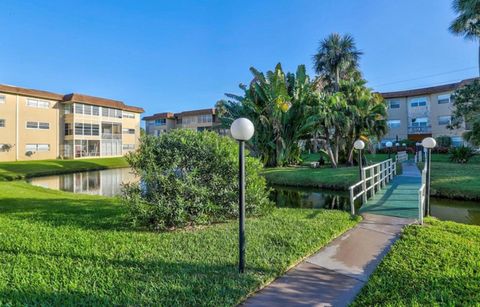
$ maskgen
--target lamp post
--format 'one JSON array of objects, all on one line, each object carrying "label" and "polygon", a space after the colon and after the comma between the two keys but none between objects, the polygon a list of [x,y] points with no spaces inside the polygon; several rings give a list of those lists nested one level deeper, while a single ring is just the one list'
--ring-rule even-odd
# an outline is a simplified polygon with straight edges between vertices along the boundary
[{"label": "lamp post", "polygon": [[362,179],[362,163],[363,165],[362,156],[362,150],[364,149],[365,145],[365,143],[361,140],[356,140],[354,143],[354,148],[358,150],[358,155],[359,173],[359,177],[361,181]]},{"label": "lamp post", "polygon": [[426,166],[426,189],[425,210],[425,215],[428,216],[430,215],[430,184],[431,162],[431,149],[435,147],[436,145],[436,141],[435,139],[431,137],[426,137],[428,138],[423,139],[422,144],[423,147],[427,149]]},{"label": "lamp post", "polygon": [[387,143],[386,141],[386,146],[388,149],[388,159],[392,158],[391,157],[391,148],[393,145],[394,144],[390,141],[388,141]]},{"label": "lamp post", "polygon": [[232,137],[239,142],[239,178],[238,176],[239,184],[239,272],[244,274],[245,266],[245,164],[244,149],[245,141],[248,141],[254,135],[254,125],[248,118],[239,118],[233,122],[230,129]]}]

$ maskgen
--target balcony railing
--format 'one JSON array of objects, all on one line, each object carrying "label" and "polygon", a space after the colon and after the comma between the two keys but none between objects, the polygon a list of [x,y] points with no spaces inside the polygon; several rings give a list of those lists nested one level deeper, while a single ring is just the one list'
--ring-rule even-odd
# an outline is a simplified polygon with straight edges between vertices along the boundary
[{"label": "balcony railing", "polygon": [[122,138],[122,134],[118,134],[106,133],[102,133],[102,139],[120,139]]},{"label": "balcony railing", "polygon": [[422,134],[431,133],[432,131],[432,127],[430,126],[423,126],[419,127],[408,127],[408,134]]}]

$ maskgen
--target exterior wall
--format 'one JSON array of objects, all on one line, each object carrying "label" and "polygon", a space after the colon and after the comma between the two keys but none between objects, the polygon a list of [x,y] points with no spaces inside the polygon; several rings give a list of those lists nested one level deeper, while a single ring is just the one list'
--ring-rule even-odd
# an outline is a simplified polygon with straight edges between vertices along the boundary
[{"label": "exterior wall", "polygon": [[166,123],[163,125],[155,125],[155,120],[150,120],[146,121],[146,133],[150,135],[156,135],[156,136],[169,131],[169,130],[177,128],[176,119],[166,118]]},{"label": "exterior wall", "polygon": [[[105,117],[101,115],[64,114],[64,103],[57,101],[0,92],[0,96],[5,96],[5,102],[0,104],[0,119],[5,120],[5,127],[0,127],[0,144],[7,144],[11,149],[3,150],[3,145],[0,148],[0,161],[21,161],[55,159],[59,157],[73,158],[75,154],[75,140],[102,141],[101,127],[102,122],[119,123],[125,128],[135,130],[135,134],[128,134],[122,133],[121,140],[123,144],[132,144],[132,148],[120,149],[120,155],[138,148],[140,135],[140,114],[126,111],[122,112],[133,114],[134,118],[123,118]],[[98,124],[100,128],[100,136],[65,135],[65,123],[70,123],[74,127],[76,123],[83,123]],[[35,107],[27,104],[28,99],[33,99],[50,102],[48,108]],[[27,122],[48,123],[50,129],[43,129],[27,128]],[[72,142],[72,147],[69,157],[65,155],[65,142]],[[41,151],[31,150],[35,144],[48,145],[48,150],[43,146]]]},{"label": "exterior wall", "polygon": [[[461,128],[453,130],[448,129],[446,124],[439,124],[439,116],[452,116],[453,108],[452,100],[448,103],[438,104],[438,97],[444,95],[451,95],[454,91],[442,91],[436,93],[424,95],[412,96],[386,99],[389,105],[388,112],[388,120],[398,119],[402,122],[399,128],[390,128],[382,141],[392,140],[396,140],[398,135],[398,140],[406,139],[419,140],[427,136],[431,136],[436,137],[445,135],[459,139],[465,130],[464,124]],[[411,119],[420,117],[428,117],[428,123],[426,127],[412,127]],[[425,106],[412,107],[411,102],[423,97],[425,97],[427,102]],[[400,108],[394,109],[390,109],[390,101],[398,101],[400,104]]]},{"label": "exterior wall", "polygon": [[0,119],[5,119],[5,127],[0,127],[0,144],[4,144],[12,147],[7,151],[0,148],[0,161],[14,161],[16,156],[16,152],[17,148],[16,143],[16,117],[17,113],[16,108],[16,95],[1,93],[0,94],[5,97],[5,102],[0,104]]},{"label": "exterior wall", "polygon": [[[396,128],[390,128],[385,138],[389,140],[394,140],[398,138],[399,140],[408,138],[407,132],[408,124],[408,111],[407,102],[406,98],[394,98],[387,100],[388,106],[388,120],[400,120],[400,127]],[[400,107],[395,109],[390,108],[390,101],[399,102]]]}]

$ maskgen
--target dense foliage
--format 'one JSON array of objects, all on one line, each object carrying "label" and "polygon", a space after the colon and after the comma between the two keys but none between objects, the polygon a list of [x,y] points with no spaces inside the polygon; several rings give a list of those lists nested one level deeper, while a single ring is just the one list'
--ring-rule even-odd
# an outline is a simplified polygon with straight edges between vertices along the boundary
[{"label": "dense foliage", "polygon": [[[135,224],[160,229],[222,221],[238,216],[238,146],[234,140],[229,138],[220,136],[213,132],[199,132],[183,129],[179,129],[158,137],[150,136],[142,137],[140,148],[127,159],[134,170],[141,178],[141,183],[125,186],[123,200],[130,210],[132,220]],[[246,211],[248,215],[256,215],[264,213],[270,206],[265,180],[260,174],[263,165],[255,158],[246,157]]]},{"label": "dense foliage", "polygon": [[458,163],[466,163],[474,156],[474,152],[472,148],[464,146],[460,146],[462,147],[458,147],[452,148],[450,150],[450,161]]},{"label": "dense foliage", "polygon": [[[450,27],[450,31],[455,34],[463,36],[466,39],[476,41],[480,41],[480,0],[453,0],[453,4],[452,6],[457,16],[451,24]],[[479,68],[480,73],[480,57],[478,58]],[[480,44],[479,46],[479,56],[480,54]]]},{"label": "dense foliage", "polygon": [[221,119],[224,125],[228,127],[235,118],[246,117],[252,120],[256,128],[256,132],[251,142],[252,151],[261,158],[262,162],[268,166],[282,166],[299,163],[302,143],[309,139],[315,148],[319,146],[328,156],[333,167],[337,166],[341,161],[353,163],[353,144],[356,139],[361,138],[367,141],[379,138],[387,132],[386,118],[387,108],[383,98],[366,87],[364,80],[350,81],[341,81],[340,91],[335,93],[315,90],[314,84],[310,82],[303,65],[299,66],[296,74],[285,74],[279,63],[274,71],[270,71],[265,75],[252,68],[254,78],[249,87],[241,86],[244,91],[244,96],[226,95],[231,99],[220,101],[217,105]]},{"label": "dense foliage", "polygon": [[452,95],[454,107],[454,110],[451,128],[458,128],[464,121],[468,125],[469,131],[465,132],[463,136],[466,140],[475,145],[480,145],[480,80],[475,80],[475,81],[459,89]]},{"label": "dense foliage", "polygon": [[437,146],[442,147],[451,147],[452,145],[452,140],[450,136],[439,136],[435,138],[437,143]]},{"label": "dense foliage", "polygon": [[313,85],[308,76],[304,65],[299,65],[296,74],[283,72],[281,65],[277,64],[274,71],[268,71],[265,75],[254,68],[250,69],[254,77],[249,86],[239,85],[244,92],[242,96],[227,93],[228,100],[218,101],[217,107],[223,124],[227,127],[238,117],[247,117],[254,123],[256,131],[250,144],[252,150],[266,166],[275,166],[299,163],[301,150],[299,142],[308,135],[307,119],[309,115],[308,108],[313,90]]}]

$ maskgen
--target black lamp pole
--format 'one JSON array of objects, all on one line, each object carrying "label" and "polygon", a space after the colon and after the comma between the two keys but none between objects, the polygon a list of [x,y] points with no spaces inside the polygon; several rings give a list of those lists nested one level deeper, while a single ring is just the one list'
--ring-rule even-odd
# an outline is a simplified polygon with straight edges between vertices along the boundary
[{"label": "black lamp pole", "polygon": [[245,170],[244,147],[244,141],[240,140],[239,143],[239,272],[244,274],[245,268]]}]

